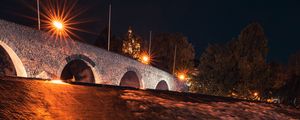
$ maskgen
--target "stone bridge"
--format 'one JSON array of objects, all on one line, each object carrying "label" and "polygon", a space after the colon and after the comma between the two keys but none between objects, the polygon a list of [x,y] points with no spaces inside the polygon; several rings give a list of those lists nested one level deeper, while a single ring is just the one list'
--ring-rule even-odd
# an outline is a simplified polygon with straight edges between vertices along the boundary
[{"label": "stone bridge", "polygon": [[144,89],[155,89],[170,90],[177,91],[177,81],[173,76],[168,73],[151,66],[143,64],[135,60],[86,44],[80,42],[76,42],[70,39],[68,40],[60,40],[56,39],[47,33],[6,21],[0,20],[0,75],[35,78],[48,79],[58,79],[75,81],[80,82],[86,82],[100,84],[104,84],[126,86]]}]

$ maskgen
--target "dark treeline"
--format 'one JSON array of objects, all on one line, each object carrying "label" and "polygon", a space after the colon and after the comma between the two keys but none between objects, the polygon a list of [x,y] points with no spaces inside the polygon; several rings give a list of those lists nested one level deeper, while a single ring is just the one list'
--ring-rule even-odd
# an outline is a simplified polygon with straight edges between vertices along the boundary
[{"label": "dark treeline", "polygon": [[288,65],[281,64],[272,62],[267,64],[266,60],[268,49],[268,41],[263,29],[258,23],[253,23],[243,29],[238,37],[233,39],[227,43],[222,45],[218,44],[213,44],[208,46],[202,55],[198,66],[199,74],[192,76],[193,79],[190,80],[190,91],[200,93],[221,96],[228,96],[242,99],[261,100],[275,100],[282,103],[293,104],[297,104],[300,99],[300,73],[299,75],[300,52],[291,56]]},{"label": "dark treeline", "polygon": [[[176,63],[175,72],[184,70],[188,70],[188,81],[189,91],[199,93],[220,96],[232,97],[251,100],[272,100],[278,102],[289,104],[299,104],[300,98],[300,64],[300,51],[290,56],[289,61],[287,65],[274,62],[267,62],[266,59],[269,51],[268,44],[268,40],[261,25],[257,23],[252,23],[242,30],[239,36],[224,44],[210,44],[201,55],[200,59],[195,59],[195,50],[191,43],[188,42],[188,38],[182,34],[178,33],[154,33],[152,37],[151,53],[152,59],[151,65],[152,65],[170,73],[173,73],[174,53],[175,46],[177,46]],[[123,36],[112,36],[111,43],[111,50],[114,52],[125,55],[122,49],[124,41],[128,41],[128,35],[125,30]],[[105,28],[94,45],[107,49],[107,30]],[[134,36],[138,36],[141,42],[141,52],[148,51],[149,45],[149,39],[144,39],[137,35]]]}]

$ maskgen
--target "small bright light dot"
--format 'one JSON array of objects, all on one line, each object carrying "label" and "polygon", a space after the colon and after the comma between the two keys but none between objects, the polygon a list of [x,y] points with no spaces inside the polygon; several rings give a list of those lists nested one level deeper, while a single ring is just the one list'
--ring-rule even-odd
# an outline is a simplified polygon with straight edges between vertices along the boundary
[{"label": "small bright light dot", "polygon": [[255,91],[254,96],[258,96],[258,93],[256,92]]},{"label": "small bright light dot", "polygon": [[53,25],[56,29],[61,30],[65,27],[64,26],[62,22],[58,21],[53,21]]}]

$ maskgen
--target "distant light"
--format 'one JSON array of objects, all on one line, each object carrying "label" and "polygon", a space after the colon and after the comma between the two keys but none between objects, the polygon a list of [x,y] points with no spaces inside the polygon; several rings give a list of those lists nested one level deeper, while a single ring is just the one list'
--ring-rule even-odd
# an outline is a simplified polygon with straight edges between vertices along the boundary
[{"label": "distant light", "polygon": [[186,81],[190,79],[189,77],[188,79],[188,75],[189,71],[188,69],[182,69],[178,70],[175,74],[178,79],[182,81]]},{"label": "distant light", "polygon": [[56,20],[55,19],[52,23],[54,27],[58,30],[63,30],[64,29],[64,25],[63,22],[61,22]]},{"label": "distant light", "polygon": [[274,101],[271,99],[267,99],[268,104],[269,103],[272,103]]},{"label": "distant light", "polygon": [[57,84],[68,84],[66,83],[61,80],[50,80],[50,83]]}]

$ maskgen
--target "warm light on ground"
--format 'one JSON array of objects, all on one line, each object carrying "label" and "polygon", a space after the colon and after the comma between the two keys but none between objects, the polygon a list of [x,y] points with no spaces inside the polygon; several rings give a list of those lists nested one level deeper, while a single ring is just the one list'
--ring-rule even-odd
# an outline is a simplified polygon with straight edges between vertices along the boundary
[{"label": "warm light on ground", "polygon": [[52,22],[54,27],[58,30],[63,30],[64,28],[63,22],[55,20]]},{"label": "warm light on ground", "polygon": [[50,83],[57,84],[68,84],[64,82],[65,81],[59,80],[50,80]]}]

